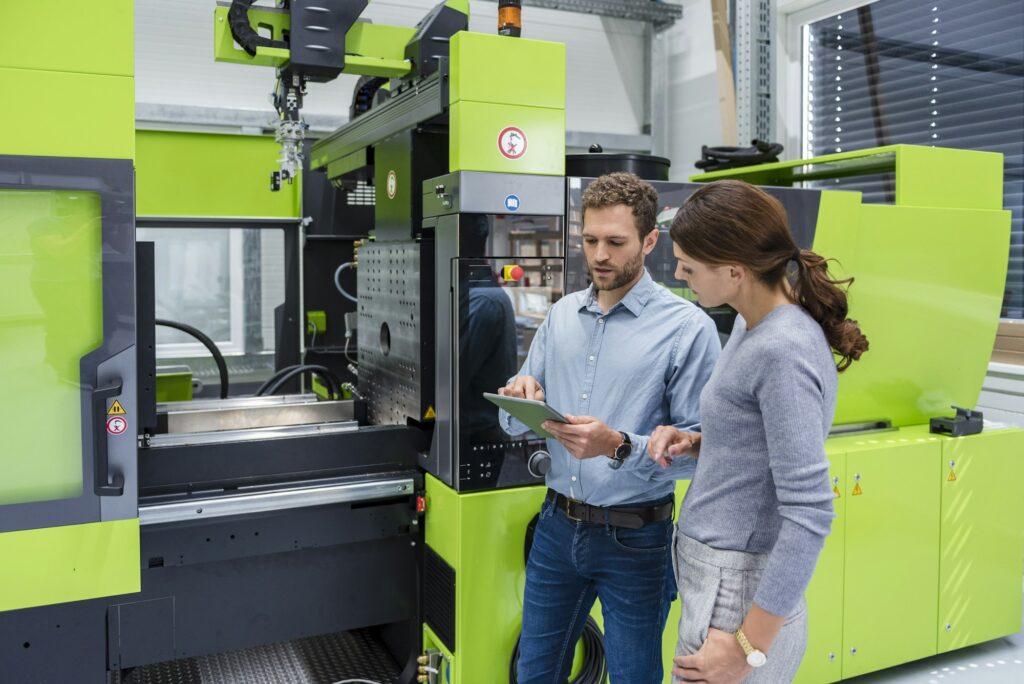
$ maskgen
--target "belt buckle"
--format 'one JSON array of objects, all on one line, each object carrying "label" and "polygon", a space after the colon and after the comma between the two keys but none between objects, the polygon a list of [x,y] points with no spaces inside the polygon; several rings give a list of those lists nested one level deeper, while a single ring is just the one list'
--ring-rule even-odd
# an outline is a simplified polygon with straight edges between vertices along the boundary
[{"label": "belt buckle", "polygon": [[565,497],[565,511],[567,518],[575,522],[583,522],[583,520],[574,516],[571,512],[573,503],[580,503],[568,497]]}]

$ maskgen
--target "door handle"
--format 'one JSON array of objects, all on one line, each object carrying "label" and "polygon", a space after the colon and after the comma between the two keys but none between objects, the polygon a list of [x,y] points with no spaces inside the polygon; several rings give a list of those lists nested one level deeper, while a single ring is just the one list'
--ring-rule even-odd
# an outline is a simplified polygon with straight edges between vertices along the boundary
[{"label": "door handle", "polygon": [[124,492],[124,478],[122,474],[115,474],[111,477],[109,470],[107,433],[106,426],[106,400],[120,395],[122,391],[122,382],[120,378],[112,381],[110,385],[103,387],[99,387],[92,392],[92,402],[94,422],[93,428],[94,438],[94,493],[98,496],[122,496]]}]

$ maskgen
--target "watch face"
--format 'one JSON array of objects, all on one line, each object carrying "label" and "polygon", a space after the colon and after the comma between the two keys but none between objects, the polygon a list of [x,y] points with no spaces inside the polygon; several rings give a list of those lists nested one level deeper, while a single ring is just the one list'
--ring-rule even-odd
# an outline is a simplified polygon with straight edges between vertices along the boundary
[{"label": "watch face", "polygon": [[763,666],[767,660],[766,655],[762,652],[758,650],[754,650],[747,655],[747,662],[751,667],[756,668]]}]

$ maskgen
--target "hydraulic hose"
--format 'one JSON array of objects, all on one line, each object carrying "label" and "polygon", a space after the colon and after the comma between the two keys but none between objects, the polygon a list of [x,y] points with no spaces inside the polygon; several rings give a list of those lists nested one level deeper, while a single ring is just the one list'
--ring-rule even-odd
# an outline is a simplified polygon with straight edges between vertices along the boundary
[{"label": "hydraulic hose", "polygon": [[229,384],[227,367],[223,355],[212,340],[199,330],[191,326],[179,322],[162,319],[155,319],[155,325],[172,328],[187,333],[202,343],[210,352],[217,366],[220,380],[220,398],[225,400],[228,396]]},{"label": "hydraulic hose", "polygon": [[340,276],[343,270],[347,268],[352,268],[356,265],[352,262],[347,262],[340,265],[336,270],[334,274],[334,283],[339,293],[347,299],[355,303],[358,303],[358,299],[346,291],[340,283]]},{"label": "hydraulic hose", "polygon": [[311,364],[302,364],[287,367],[278,372],[264,383],[256,392],[256,396],[262,396],[268,394],[273,394],[286,382],[294,377],[303,373],[308,372],[318,375],[323,379],[332,397],[340,397],[340,381],[326,366]]},{"label": "hydraulic hose", "polygon": [[754,139],[749,147],[714,147],[702,146],[702,158],[694,164],[699,169],[707,172],[765,163],[778,162],[778,155],[784,150],[781,144],[768,142]]}]

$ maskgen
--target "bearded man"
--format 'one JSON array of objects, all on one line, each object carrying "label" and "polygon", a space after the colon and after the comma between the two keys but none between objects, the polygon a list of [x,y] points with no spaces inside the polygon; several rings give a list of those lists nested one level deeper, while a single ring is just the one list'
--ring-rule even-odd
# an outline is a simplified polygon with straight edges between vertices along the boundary
[{"label": "bearded man", "polygon": [[[671,555],[674,480],[692,477],[695,461],[675,450],[658,464],[646,455],[655,426],[672,425],[681,430],[695,430],[699,422],[699,395],[717,359],[721,345],[714,324],[703,311],[653,281],[643,264],[660,237],[656,227],[658,195],[652,186],[631,173],[611,173],[594,180],[583,193],[583,246],[592,286],[558,300],[536,334],[523,367],[499,392],[508,396],[544,400],[565,415],[569,423],[545,422],[552,464],[545,480],[549,489],[540,514],[527,566],[522,634],[517,672],[521,684],[562,684],[568,680],[576,643],[596,598],[601,600],[605,632],[604,643],[611,684],[659,684],[663,678],[661,640],[675,587]],[[500,422],[511,435],[525,432],[527,427],[501,411]]]}]

